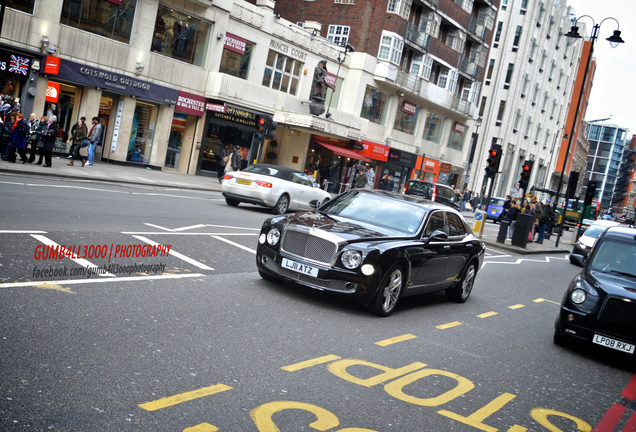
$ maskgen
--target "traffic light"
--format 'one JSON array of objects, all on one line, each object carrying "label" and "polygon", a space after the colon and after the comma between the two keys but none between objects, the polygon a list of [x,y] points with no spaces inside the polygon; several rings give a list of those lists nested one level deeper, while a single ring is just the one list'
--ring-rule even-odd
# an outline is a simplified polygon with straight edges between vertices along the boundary
[{"label": "traffic light", "polygon": [[585,195],[584,203],[584,207],[586,207],[591,204],[594,198],[597,186],[597,183],[594,181],[589,181],[588,184]]},{"label": "traffic light", "polygon": [[579,177],[579,172],[575,171],[571,171],[567,186],[565,195],[565,199],[566,201],[574,197],[578,183]]},{"label": "traffic light", "polygon": [[275,138],[276,133],[277,123],[270,118],[268,122],[267,127],[266,138],[271,140]]},{"label": "traffic light", "polygon": [[494,178],[499,169],[500,162],[502,153],[502,149],[501,145],[497,144],[492,144],[490,149],[488,153],[488,157],[486,166],[485,170],[486,172],[486,176],[490,178]]},{"label": "traffic light", "polygon": [[530,160],[526,160],[523,165],[521,171],[520,175],[519,184],[520,189],[524,190],[527,189],[532,170],[533,165],[534,161]]},{"label": "traffic light", "polygon": [[266,132],[267,122],[264,116],[257,116],[256,119],[256,130],[254,134],[254,141],[258,142],[262,142],[264,140]]}]

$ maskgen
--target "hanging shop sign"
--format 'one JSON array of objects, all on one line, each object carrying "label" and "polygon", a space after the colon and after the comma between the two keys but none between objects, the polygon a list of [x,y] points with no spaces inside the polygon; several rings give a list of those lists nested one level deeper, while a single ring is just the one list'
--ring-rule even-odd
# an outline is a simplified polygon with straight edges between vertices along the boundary
[{"label": "hanging shop sign", "polygon": [[51,56],[47,56],[45,59],[44,73],[46,74],[50,74],[55,75],[59,74],[60,64],[61,60],[59,57]]},{"label": "hanging shop sign", "polygon": [[337,82],[337,76],[334,74],[327,71],[326,70],[324,77],[324,81],[326,85],[332,89],[335,89]]},{"label": "hanging shop sign", "polygon": [[244,55],[246,50],[247,40],[227,32],[226,32],[224,42],[224,48],[237,53],[240,55]]},{"label": "hanging shop sign", "polygon": [[78,63],[66,60],[61,60],[57,76],[62,79],[82,84],[106,89],[121,94],[125,94],[145,99],[156,102],[176,105],[178,92],[176,89],[171,88],[117,73]]},{"label": "hanging shop sign", "polygon": [[7,72],[25,76],[28,74],[31,58],[21,55],[14,53],[8,52],[3,52],[0,58],[0,71],[7,71]]},{"label": "hanging shop sign", "polygon": [[201,117],[204,113],[206,108],[206,101],[205,97],[197,95],[190,93],[179,91],[177,97],[177,102],[175,106],[175,111],[193,115]]},{"label": "hanging shop sign", "polygon": [[417,110],[417,106],[413,104],[406,101],[404,101],[402,107],[402,111],[406,113],[411,115],[415,115]]},{"label": "hanging shop sign", "polygon": [[441,163],[440,168],[440,172],[443,173],[450,173],[451,171],[451,167],[452,167],[450,163]]},{"label": "hanging shop sign", "polygon": [[369,141],[361,140],[360,143],[362,148],[360,151],[360,153],[372,159],[386,162],[388,160],[390,149],[388,146],[371,142]]},{"label": "hanging shop sign", "polygon": [[461,134],[464,134],[467,128],[467,125],[457,122],[455,122],[454,125],[454,131]]},{"label": "hanging shop sign", "polygon": [[391,163],[406,167],[411,168],[415,167],[415,164],[417,160],[417,155],[409,152],[404,151],[391,148],[388,157],[388,162]]},{"label": "hanging shop sign", "polygon": [[253,127],[255,128],[257,120],[259,116],[257,113],[236,107],[208,102],[205,106],[209,117],[216,118]]},{"label": "hanging shop sign", "polygon": [[45,101],[53,103],[58,103],[61,90],[61,88],[60,84],[53,82],[49,82],[46,89],[45,96]]}]

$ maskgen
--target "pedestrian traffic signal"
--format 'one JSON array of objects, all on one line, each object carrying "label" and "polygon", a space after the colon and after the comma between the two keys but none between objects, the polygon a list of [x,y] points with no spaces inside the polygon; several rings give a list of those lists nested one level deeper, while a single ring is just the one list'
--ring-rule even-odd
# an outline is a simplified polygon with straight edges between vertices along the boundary
[{"label": "pedestrian traffic signal", "polygon": [[521,170],[519,182],[519,187],[523,190],[527,189],[532,170],[533,165],[534,161],[530,160],[526,160],[523,165]]},{"label": "pedestrian traffic signal", "polygon": [[585,195],[584,203],[584,207],[586,207],[591,204],[594,199],[595,194],[597,187],[597,183],[594,181],[589,181],[588,184]]},{"label": "pedestrian traffic signal", "polygon": [[490,178],[494,178],[499,169],[500,162],[502,153],[502,149],[501,145],[497,144],[492,144],[490,149],[488,153],[488,157],[486,166],[485,170],[486,172],[486,176]]}]

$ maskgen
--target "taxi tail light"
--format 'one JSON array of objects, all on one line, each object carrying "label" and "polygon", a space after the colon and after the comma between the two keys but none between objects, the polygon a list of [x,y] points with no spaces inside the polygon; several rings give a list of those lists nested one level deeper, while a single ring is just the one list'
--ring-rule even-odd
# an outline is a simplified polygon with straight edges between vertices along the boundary
[{"label": "taxi tail light", "polygon": [[261,187],[272,188],[272,183],[264,181],[263,181],[258,180],[254,182]]},{"label": "taxi tail light", "polygon": [[437,187],[436,185],[434,186],[433,187],[432,197],[431,200],[434,201],[436,200],[437,191]]},{"label": "taxi tail light", "polygon": [[226,174],[223,176],[223,180],[229,180],[233,178],[234,177],[228,174]]}]

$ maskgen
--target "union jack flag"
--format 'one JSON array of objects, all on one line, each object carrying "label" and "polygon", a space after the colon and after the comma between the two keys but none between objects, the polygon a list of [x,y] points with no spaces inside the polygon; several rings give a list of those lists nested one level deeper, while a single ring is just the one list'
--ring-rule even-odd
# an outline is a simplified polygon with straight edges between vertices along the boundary
[{"label": "union jack flag", "polygon": [[29,64],[29,58],[25,58],[15,55],[11,55],[9,71],[18,74],[27,75]]}]

